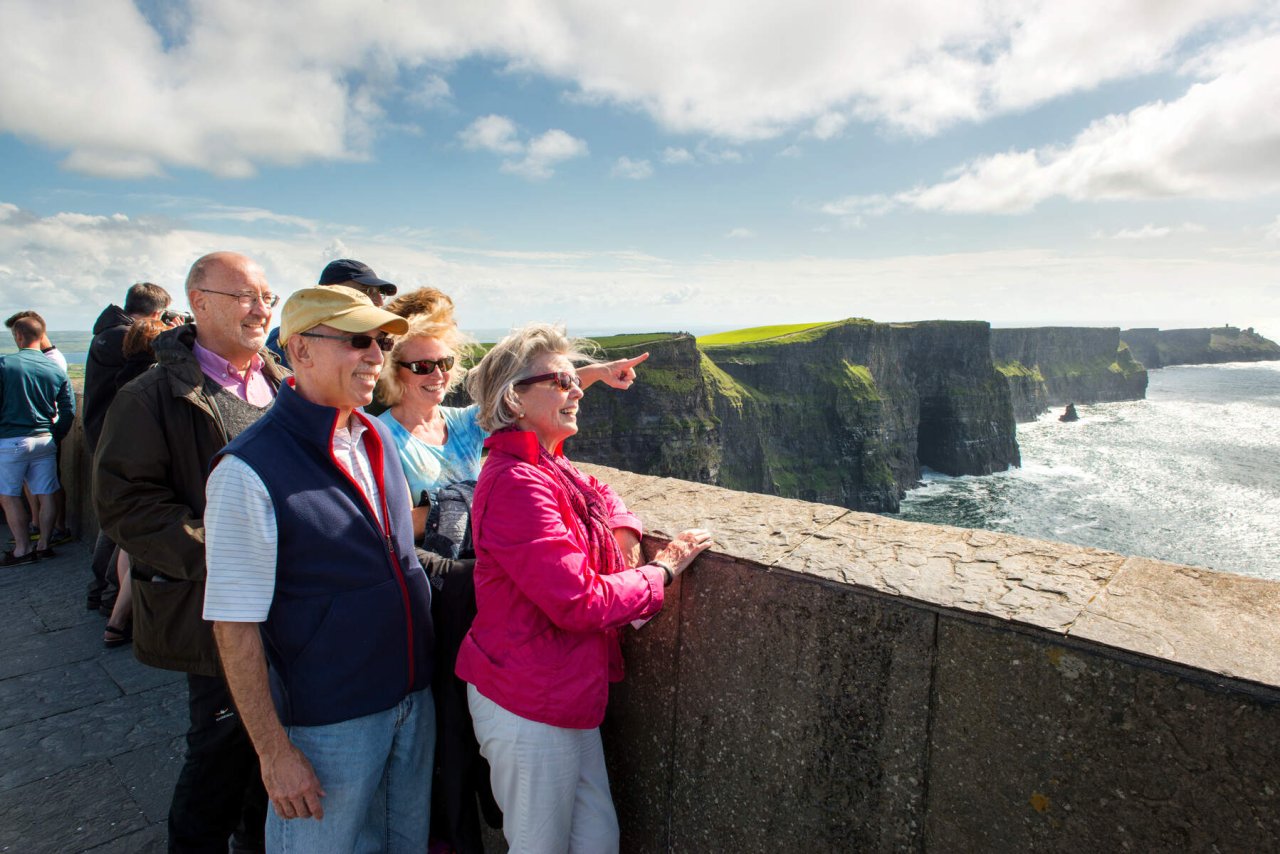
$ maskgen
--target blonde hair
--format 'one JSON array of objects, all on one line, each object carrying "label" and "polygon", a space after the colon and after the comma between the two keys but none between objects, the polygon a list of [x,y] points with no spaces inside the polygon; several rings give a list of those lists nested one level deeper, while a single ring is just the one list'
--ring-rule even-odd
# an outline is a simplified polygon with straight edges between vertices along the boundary
[{"label": "blonde hair", "polygon": [[593,342],[568,337],[563,326],[539,323],[533,323],[511,332],[489,351],[469,372],[466,380],[467,390],[479,409],[477,419],[481,427],[490,433],[515,424],[518,405],[513,385],[528,373],[531,362],[546,354],[563,356],[576,363],[592,363],[596,361],[590,353],[597,349]]},{"label": "blonde hair", "polygon": [[402,317],[410,319],[423,314],[439,323],[454,323],[454,302],[448,295],[433,287],[424,286],[396,297],[383,308]]},{"label": "blonde hair", "polygon": [[410,342],[421,339],[435,339],[451,350],[456,361],[450,372],[446,393],[453,391],[468,372],[461,362],[470,355],[475,343],[451,321],[452,308],[450,303],[449,312],[450,319],[441,321],[434,315],[409,317],[409,330],[403,335],[398,337],[381,374],[375,391],[379,400],[389,407],[398,405],[403,399],[406,389],[399,376],[397,362],[401,361],[404,348]]}]

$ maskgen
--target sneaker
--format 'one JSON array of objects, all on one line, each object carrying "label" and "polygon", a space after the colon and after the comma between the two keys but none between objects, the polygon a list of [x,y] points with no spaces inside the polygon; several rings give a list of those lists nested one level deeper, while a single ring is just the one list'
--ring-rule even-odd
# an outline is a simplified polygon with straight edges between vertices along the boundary
[{"label": "sneaker", "polygon": [[54,546],[65,544],[70,542],[74,539],[71,531],[67,528],[55,528],[51,533],[49,545]]}]

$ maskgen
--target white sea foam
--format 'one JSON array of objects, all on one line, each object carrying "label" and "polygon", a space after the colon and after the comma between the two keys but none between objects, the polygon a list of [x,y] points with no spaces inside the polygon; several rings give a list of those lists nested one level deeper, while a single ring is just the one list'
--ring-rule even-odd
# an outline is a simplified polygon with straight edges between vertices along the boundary
[{"label": "white sea foam", "polygon": [[1280,377],[1280,363],[1235,363],[1221,366],[1184,366],[1152,372],[1147,400],[1077,407],[1082,420],[1071,423],[1058,422],[1056,411],[1018,429],[1024,467],[991,476],[952,478],[928,472],[924,487],[910,492],[902,507],[905,519],[987,528],[1280,579]]}]

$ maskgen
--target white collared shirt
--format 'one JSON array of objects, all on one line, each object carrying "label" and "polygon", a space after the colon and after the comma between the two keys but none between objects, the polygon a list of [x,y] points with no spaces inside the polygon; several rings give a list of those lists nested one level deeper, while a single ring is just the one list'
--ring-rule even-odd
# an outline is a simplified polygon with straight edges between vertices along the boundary
[{"label": "white collared shirt", "polygon": [[[206,486],[207,504],[204,517],[207,578],[203,615],[205,620],[233,622],[262,622],[266,620],[274,595],[277,560],[278,532],[271,498],[259,475],[247,463],[233,455],[226,455],[214,469]],[[386,530],[387,522],[380,491],[374,478],[368,452],[362,438],[367,428],[354,413],[348,427],[335,429],[331,445],[334,459],[352,478],[372,506],[381,527]]]}]

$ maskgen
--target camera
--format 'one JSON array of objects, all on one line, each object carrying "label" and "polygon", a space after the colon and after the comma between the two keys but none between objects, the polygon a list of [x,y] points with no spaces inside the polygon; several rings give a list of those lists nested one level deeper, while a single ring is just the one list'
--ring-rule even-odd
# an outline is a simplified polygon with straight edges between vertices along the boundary
[{"label": "camera", "polygon": [[167,325],[184,324],[194,323],[195,319],[193,315],[189,312],[170,310],[165,310],[161,316],[161,321]]}]

